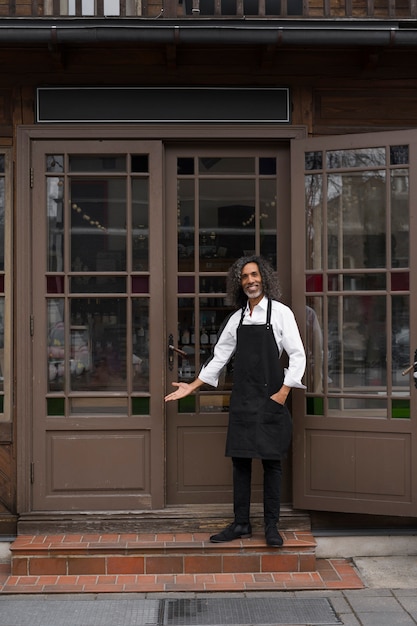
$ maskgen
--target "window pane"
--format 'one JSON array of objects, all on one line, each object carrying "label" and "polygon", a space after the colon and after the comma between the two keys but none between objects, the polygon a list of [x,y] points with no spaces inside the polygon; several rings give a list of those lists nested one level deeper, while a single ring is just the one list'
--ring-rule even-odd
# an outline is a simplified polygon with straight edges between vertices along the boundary
[{"label": "window pane", "polygon": [[329,175],[327,196],[328,204],[328,258],[329,268],[359,268],[386,267],[386,206],[385,171],[378,172],[360,172],[349,174]]},{"label": "window pane", "polygon": [[408,170],[401,170],[395,170],[391,172],[391,229],[392,233],[391,244],[392,267],[409,267],[409,177]]},{"label": "window pane", "polygon": [[260,180],[259,185],[260,207],[260,254],[269,260],[276,269],[277,229],[276,219],[277,217],[277,200],[276,179],[271,180]]},{"label": "window pane", "polygon": [[305,200],[306,222],[306,269],[321,269],[323,266],[323,210],[322,183],[323,179],[322,175],[309,175],[305,177]]},{"label": "window pane", "polygon": [[409,163],[409,145],[402,145],[400,146],[390,146],[390,165],[401,165]]},{"label": "window pane", "polygon": [[380,148],[365,148],[361,149],[328,151],[326,154],[326,164],[328,169],[351,168],[369,168],[383,166],[386,164],[386,149],[382,147]]},{"label": "window pane", "polygon": [[64,307],[64,300],[60,298],[50,298],[47,303],[47,329],[48,345],[47,349],[48,391],[64,391],[65,362],[65,340]]},{"label": "window pane", "polygon": [[149,268],[149,214],[148,179],[134,179],[132,182],[132,231],[133,243],[132,247],[133,253],[133,270],[138,271],[147,271]]},{"label": "window pane", "polygon": [[329,336],[328,340],[329,350],[329,370],[328,374],[329,388],[343,392],[357,390],[363,393],[375,393],[378,389],[386,389],[386,356],[387,352],[386,331],[386,308],[384,296],[366,295],[361,296],[347,295],[341,296],[329,297],[328,304]]},{"label": "window pane", "polygon": [[255,157],[201,157],[199,160],[199,173],[207,175],[230,174],[255,174]]},{"label": "window pane", "polygon": [[55,172],[60,173],[64,172],[64,155],[47,155],[46,160],[46,171],[49,173],[53,173]]},{"label": "window pane", "polygon": [[323,393],[323,300],[320,296],[307,298],[306,315],[306,328],[307,332],[305,349],[306,349],[307,362],[306,373],[307,378],[306,383],[308,392],[319,393]]},{"label": "window pane", "polygon": [[178,226],[178,267],[179,271],[194,271],[194,235],[195,231],[194,224],[195,199],[194,190],[194,180],[178,180],[177,212]]},{"label": "window pane", "polygon": [[106,156],[98,155],[96,156],[92,155],[71,155],[69,158],[69,168],[71,172],[122,172],[126,171],[126,155],[104,155]]},{"label": "window pane", "polygon": [[71,267],[73,271],[96,272],[122,271],[126,269],[126,185],[124,179],[103,178],[98,179],[72,178],[71,183]]},{"label": "window pane", "polygon": [[47,198],[47,219],[48,241],[48,258],[47,263],[48,271],[61,272],[64,270],[64,179],[57,177],[47,177],[46,182],[47,188],[46,192]]},{"label": "window pane", "polygon": [[133,379],[132,386],[135,391],[149,391],[149,367],[150,363],[149,342],[149,298],[136,298],[132,300],[132,319],[133,323],[132,332],[133,343],[132,358],[132,371]]},{"label": "window pane", "polygon": [[398,387],[405,391],[410,391],[410,375],[402,376],[402,371],[408,367],[411,362],[410,343],[409,297],[408,295],[397,295],[392,297],[392,366],[393,386]]},{"label": "window pane", "polygon": [[126,332],[126,300],[119,298],[72,298],[71,303],[71,326],[70,330],[71,360],[71,389],[75,391],[87,391],[91,390],[112,391],[126,390],[127,353]]},{"label": "window pane", "polygon": [[210,268],[212,264],[206,261],[216,256],[221,258],[227,256],[224,265],[217,265],[218,269],[228,270],[231,258],[237,258],[245,254],[253,254],[256,248],[255,231],[256,222],[255,215],[255,180],[212,179],[209,181],[201,180],[200,185],[199,213],[200,219],[200,262],[202,262],[202,268]]}]

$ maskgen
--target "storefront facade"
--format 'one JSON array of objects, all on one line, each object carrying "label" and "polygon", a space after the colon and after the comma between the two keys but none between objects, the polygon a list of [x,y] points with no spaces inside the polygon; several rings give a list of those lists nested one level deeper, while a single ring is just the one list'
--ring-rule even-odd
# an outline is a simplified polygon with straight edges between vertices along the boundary
[{"label": "storefront facade", "polygon": [[[305,35],[306,45],[285,42],[285,19],[270,21],[278,43],[270,44],[271,28],[239,28],[239,42],[230,27],[230,41],[220,43],[217,25],[177,20],[177,43],[164,41],[176,27],[128,23],[123,37],[115,19],[105,25],[110,45],[100,42],[102,24],[94,21],[95,42],[81,19],[75,28],[34,18],[19,41],[1,43],[3,56],[14,60],[14,73],[3,80],[2,156],[3,209],[3,411],[0,424],[1,518],[4,533],[47,528],[50,520],[72,523],[87,514],[104,524],[117,515],[134,520],[167,510],[191,510],[201,516],[206,508],[231,504],[231,467],[223,455],[232,372],[228,367],[217,390],[206,388],[185,401],[166,406],[162,399],[174,380],[191,380],[210,353],[222,321],[230,310],[225,300],[225,278],[230,264],[241,255],[254,252],[268,257],[280,274],[284,301],[294,309],[308,353],[307,392],[293,391],[294,441],[287,463],[282,500],[295,509],[413,519],[417,512],[414,368],[403,374],[414,361],[417,284],[414,242],[416,235],[417,119],[411,63],[417,44],[386,45],[381,26],[380,40],[361,44],[361,31],[342,47],[325,38],[315,45],[313,32]],[[256,472],[253,491],[259,500],[262,480]],[[42,41],[46,27],[54,42]],[[308,25],[305,20],[297,31],[299,38]],[[348,52],[351,65],[341,64]]]}]

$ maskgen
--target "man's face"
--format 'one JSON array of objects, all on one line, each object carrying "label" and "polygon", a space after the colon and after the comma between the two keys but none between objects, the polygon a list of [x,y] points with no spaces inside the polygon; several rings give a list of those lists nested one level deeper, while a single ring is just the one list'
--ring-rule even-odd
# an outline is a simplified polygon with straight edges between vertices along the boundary
[{"label": "man's face", "polygon": [[247,297],[251,299],[259,298],[263,293],[262,279],[259,270],[257,263],[253,262],[247,264],[242,268],[241,277],[241,285],[244,292]]}]

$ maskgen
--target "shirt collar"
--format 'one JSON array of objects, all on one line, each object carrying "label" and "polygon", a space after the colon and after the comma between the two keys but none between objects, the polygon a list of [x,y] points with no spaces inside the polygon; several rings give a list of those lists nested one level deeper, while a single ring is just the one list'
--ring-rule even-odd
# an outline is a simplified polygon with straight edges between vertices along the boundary
[{"label": "shirt collar", "polygon": [[[267,310],[268,300],[268,299],[265,295],[260,302],[254,307],[254,310],[258,307],[265,311]],[[250,313],[249,301],[248,301],[246,306],[245,313]]]}]

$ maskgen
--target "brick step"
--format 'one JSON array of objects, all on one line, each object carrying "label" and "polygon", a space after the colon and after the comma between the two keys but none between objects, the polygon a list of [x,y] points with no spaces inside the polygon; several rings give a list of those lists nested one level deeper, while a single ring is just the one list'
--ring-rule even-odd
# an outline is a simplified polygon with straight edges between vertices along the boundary
[{"label": "brick step", "polygon": [[284,545],[279,549],[266,546],[263,534],[255,532],[252,538],[239,540],[224,544],[211,544],[207,533],[107,534],[20,535],[11,545],[11,576],[36,576],[119,575],[124,574],[147,575],[253,573],[283,572],[290,573],[316,571],[315,540],[309,531],[282,531]]}]

